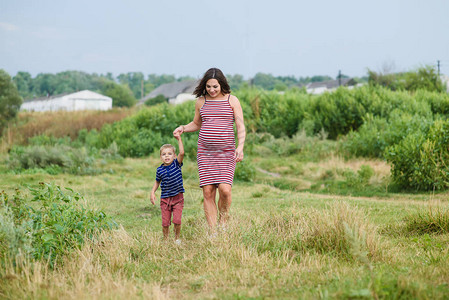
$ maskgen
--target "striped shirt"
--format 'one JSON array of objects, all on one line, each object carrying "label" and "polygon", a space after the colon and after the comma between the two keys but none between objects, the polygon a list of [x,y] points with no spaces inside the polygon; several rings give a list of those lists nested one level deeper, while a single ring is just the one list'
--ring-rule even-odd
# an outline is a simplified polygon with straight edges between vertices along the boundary
[{"label": "striped shirt", "polygon": [[198,140],[198,146],[197,157],[200,185],[201,186],[224,183],[232,185],[236,163],[235,156],[234,117],[234,112],[229,102],[230,94],[227,100],[206,100],[200,110],[200,114],[202,122]]},{"label": "striped shirt", "polygon": [[183,163],[179,164],[178,160],[176,158],[170,165],[166,166],[163,164],[157,168],[156,175],[156,181],[160,182],[161,192],[161,198],[166,198],[175,196],[180,193],[184,193],[185,191],[183,187],[182,171],[181,170]]}]

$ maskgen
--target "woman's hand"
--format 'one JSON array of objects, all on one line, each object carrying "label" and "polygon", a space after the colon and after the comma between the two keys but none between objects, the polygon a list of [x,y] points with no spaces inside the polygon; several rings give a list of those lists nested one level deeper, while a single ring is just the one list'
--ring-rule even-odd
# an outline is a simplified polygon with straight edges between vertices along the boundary
[{"label": "woman's hand", "polygon": [[236,162],[238,162],[242,161],[244,157],[243,148],[238,147],[235,152],[235,158]]},{"label": "woman's hand", "polygon": [[183,132],[184,134],[184,127],[185,126],[181,125],[180,126],[176,128],[173,132],[173,136],[176,137],[182,136],[181,135]]}]

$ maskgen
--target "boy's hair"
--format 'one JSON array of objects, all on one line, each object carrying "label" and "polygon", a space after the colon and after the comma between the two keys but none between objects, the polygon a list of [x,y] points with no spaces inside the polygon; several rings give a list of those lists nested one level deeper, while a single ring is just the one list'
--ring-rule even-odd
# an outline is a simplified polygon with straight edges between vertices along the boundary
[{"label": "boy's hair", "polygon": [[161,146],[160,151],[160,156],[162,152],[162,151],[167,148],[172,148],[173,152],[176,153],[176,150],[175,146],[174,146],[170,144],[165,144]]}]

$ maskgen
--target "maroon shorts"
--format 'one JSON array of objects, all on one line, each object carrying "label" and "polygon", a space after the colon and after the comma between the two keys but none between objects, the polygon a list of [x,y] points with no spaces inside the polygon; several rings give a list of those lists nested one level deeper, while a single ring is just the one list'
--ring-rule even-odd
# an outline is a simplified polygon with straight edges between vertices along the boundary
[{"label": "maroon shorts", "polygon": [[182,212],[184,205],[184,200],[183,193],[180,193],[172,197],[165,198],[161,198],[160,205],[161,209],[162,221],[162,226],[166,227],[171,225],[171,217],[173,213],[173,224],[181,224]]}]

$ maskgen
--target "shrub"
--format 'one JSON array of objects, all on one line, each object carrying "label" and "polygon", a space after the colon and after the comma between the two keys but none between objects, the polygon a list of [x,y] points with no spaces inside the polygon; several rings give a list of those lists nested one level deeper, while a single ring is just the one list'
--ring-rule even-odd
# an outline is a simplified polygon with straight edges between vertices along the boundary
[{"label": "shrub", "polygon": [[94,168],[95,159],[88,154],[85,147],[79,148],[74,148],[64,145],[56,145],[52,146],[30,146],[26,147],[18,146],[14,147],[10,152],[7,162],[8,167],[13,170],[21,172],[21,171],[31,169],[43,169],[47,170],[49,174],[55,174],[61,172],[66,172],[80,175],[98,173],[99,171]]},{"label": "shrub", "polygon": [[426,132],[433,122],[432,117],[417,115],[412,115],[398,110],[394,110],[388,119],[386,118],[375,117],[371,115],[367,116],[364,124],[360,127],[358,131],[352,131],[345,137],[341,139],[339,143],[342,150],[351,155],[358,157],[375,157],[382,158],[386,148],[398,143],[409,134],[415,132]]},{"label": "shrub", "polygon": [[324,139],[326,138],[326,133],[324,132],[315,137],[307,136],[305,130],[303,130],[298,132],[290,138],[286,137],[275,138],[270,133],[262,133],[253,135],[249,134],[249,143],[260,144],[278,155],[290,155],[297,154],[299,155],[298,159],[316,161],[327,155],[336,148],[335,146]]},{"label": "shrub", "polygon": [[[17,224],[17,220],[24,218],[24,212],[19,210],[23,204],[19,202],[22,200],[18,197],[19,193],[16,193],[11,201],[5,191],[1,191],[0,194],[0,257],[13,258],[19,255],[23,255],[26,256],[31,254],[33,250],[32,245],[32,238],[25,222]],[[10,202],[14,202],[14,206],[10,207],[5,204]],[[15,210],[15,213],[12,211]]]},{"label": "shrub", "polygon": [[306,120],[311,119],[314,121],[314,134],[318,133],[323,129],[328,133],[330,139],[336,139],[338,136],[346,134],[352,130],[358,129],[363,124],[363,117],[366,113],[365,107],[359,102],[356,99],[353,92],[343,87],[332,93],[325,93],[315,98],[311,103],[307,111]]},{"label": "shrub", "polygon": [[[116,223],[102,212],[90,209],[79,203],[83,199],[81,195],[69,188],[63,189],[55,184],[41,183],[38,188],[29,188],[32,200],[26,199],[18,190],[13,197],[9,197],[6,193],[2,192],[2,213],[1,217],[4,221],[9,219],[9,225],[11,229],[11,217],[14,223],[13,231],[18,232],[26,231],[25,235],[31,238],[31,254],[35,259],[48,261],[52,266],[64,255],[83,244],[86,238],[93,238],[100,231],[117,227]],[[9,255],[28,249],[22,249],[26,243],[15,243],[18,235],[10,235],[2,239],[10,246]],[[29,201],[35,202],[30,206]]]},{"label": "shrub", "polygon": [[275,91],[264,91],[251,88],[239,90],[236,95],[239,99],[242,106],[247,132],[269,133],[276,137],[287,136],[292,137],[298,130],[299,125],[304,117],[310,96],[298,90],[289,90],[282,94]]},{"label": "shrub", "polygon": [[160,94],[153,98],[146,100],[144,104],[148,106],[151,106],[162,103],[167,103],[167,100],[164,95]]},{"label": "shrub", "polygon": [[[174,106],[164,104],[148,108],[141,109],[138,113],[119,122],[112,124],[105,125],[99,133],[92,141],[97,149],[106,149],[115,141],[120,155],[126,157],[140,157],[148,155],[158,150],[162,144],[171,143],[175,140],[172,133],[175,128],[180,124],[187,124],[193,120],[194,112],[194,102],[190,101]],[[185,145],[186,153],[191,157],[196,155],[196,151],[191,149],[196,141],[197,133],[192,134],[183,134],[183,141]],[[90,135],[86,135],[86,140],[89,136]]]},{"label": "shrub", "polygon": [[449,167],[447,163],[449,160],[449,121],[441,120],[436,120],[427,132],[414,132],[405,137],[401,142],[386,149],[385,156],[392,166],[391,171],[393,179],[401,188],[420,190],[441,190],[449,187]]},{"label": "shrub", "polygon": [[253,164],[246,159],[242,161],[237,163],[235,173],[235,179],[239,181],[250,182],[254,181],[255,175],[255,167],[252,165]]}]

